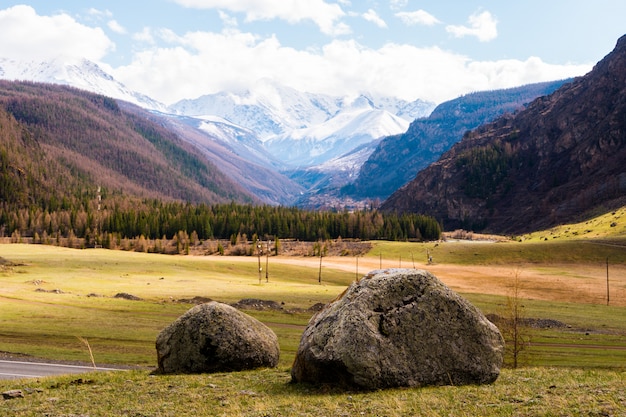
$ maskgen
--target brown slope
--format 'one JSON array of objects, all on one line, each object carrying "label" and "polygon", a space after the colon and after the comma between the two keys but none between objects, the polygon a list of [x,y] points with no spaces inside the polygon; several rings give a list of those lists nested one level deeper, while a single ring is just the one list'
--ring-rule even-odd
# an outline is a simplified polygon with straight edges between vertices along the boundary
[{"label": "brown slope", "polygon": [[520,233],[582,219],[586,213],[622,205],[626,196],[626,35],[618,40],[616,48],[593,68],[591,72],[562,87],[551,95],[539,98],[518,114],[504,117],[471,132],[435,163],[419,173],[414,180],[394,193],[383,205],[383,209],[427,213],[440,219],[448,230],[461,227],[500,233]]},{"label": "brown slope", "polygon": [[163,127],[151,121],[139,111],[135,113],[124,111],[115,100],[68,87],[33,83],[0,81],[0,109],[9,122],[0,127],[0,147],[23,171],[4,170],[6,179],[22,185],[23,200],[14,203],[26,204],[38,199],[47,200],[53,196],[77,195],[80,189],[93,188],[98,185],[129,196],[214,203],[235,201],[250,202],[255,200],[200,155],[197,150]]}]

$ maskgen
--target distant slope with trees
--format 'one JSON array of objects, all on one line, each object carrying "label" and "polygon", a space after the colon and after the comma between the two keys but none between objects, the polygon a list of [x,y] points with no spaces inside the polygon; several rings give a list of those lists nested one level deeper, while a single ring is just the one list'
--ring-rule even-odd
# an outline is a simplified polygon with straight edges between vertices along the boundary
[{"label": "distant slope with trees", "polygon": [[571,79],[525,85],[515,88],[471,93],[443,103],[436,107],[430,116],[413,121],[406,133],[384,138],[360,169],[359,175],[355,182],[343,188],[342,194],[356,198],[383,199],[414,178],[417,173],[435,161],[454,144],[460,141],[466,132],[489,122],[506,113],[513,113],[522,109],[535,98],[549,94]]},{"label": "distant slope with trees", "polygon": [[0,81],[0,237],[11,237],[13,242],[27,238],[31,242],[82,247],[97,245],[114,248],[124,239],[207,239],[225,239],[238,240],[238,236],[288,238],[312,241],[338,238],[408,240],[430,240],[439,238],[442,229],[434,218],[415,214],[397,215],[372,210],[356,212],[311,212],[287,207],[260,205],[258,200],[244,191],[204,158],[198,150],[139,109],[126,111],[113,99],[64,86],[18,82]]},{"label": "distant slope with trees", "polygon": [[523,233],[579,221],[626,205],[626,35],[618,40],[615,49],[596,65],[590,73],[564,85],[550,95],[536,99],[524,110],[514,115],[507,115],[468,133],[435,163],[419,173],[415,179],[394,193],[381,207],[391,211],[425,213],[435,216],[449,230],[458,227],[500,233]]},{"label": "distant slope with trees", "polygon": [[[15,177],[16,170],[3,171],[3,175],[21,183],[20,203],[27,203],[30,199],[40,197],[48,200],[77,197],[69,194],[75,190],[101,187],[131,196],[214,203],[236,201],[248,203],[254,201],[253,197],[228,178],[199,154],[197,150],[166,129],[140,115],[122,111],[114,99],[64,86],[23,82],[0,81],[0,111],[7,127],[0,130],[5,156],[19,173],[29,179],[24,183]],[[5,202],[9,191],[4,188],[2,197]],[[16,200],[14,193],[10,198]]]}]

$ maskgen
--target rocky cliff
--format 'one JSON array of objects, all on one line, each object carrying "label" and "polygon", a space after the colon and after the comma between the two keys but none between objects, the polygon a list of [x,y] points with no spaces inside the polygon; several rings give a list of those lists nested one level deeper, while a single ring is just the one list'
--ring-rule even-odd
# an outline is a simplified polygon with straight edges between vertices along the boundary
[{"label": "rocky cliff", "polygon": [[512,116],[506,115],[467,134],[435,163],[419,173],[414,180],[394,193],[383,205],[383,209],[426,213],[437,217],[447,230],[459,227],[503,233],[518,233],[582,219],[591,211],[608,210],[626,201],[626,35],[618,40],[615,49],[596,65],[590,73],[564,85],[552,94],[536,99],[524,110]]}]

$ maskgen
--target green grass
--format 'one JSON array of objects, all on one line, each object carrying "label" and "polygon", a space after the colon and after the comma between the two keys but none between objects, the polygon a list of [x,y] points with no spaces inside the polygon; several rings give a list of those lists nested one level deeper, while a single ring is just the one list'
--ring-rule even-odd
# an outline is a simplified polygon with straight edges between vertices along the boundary
[{"label": "green grass", "polygon": [[[326,303],[338,296],[355,278],[354,273],[324,267],[322,286],[318,282],[318,269],[299,265],[283,265],[270,261],[270,282],[259,284],[256,258],[184,257],[101,250],[74,250],[36,245],[0,245],[0,256],[15,265],[0,267],[0,351],[52,359],[89,362],[89,353],[78,337],[88,340],[98,365],[111,364],[139,365],[151,369],[156,366],[155,340],[158,332],[192,306],[181,300],[200,296],[231,303],[247,297],[283,302],[285,311],[246,311],[276,331],[282,351],[278,369],[226,374],[171,376],[151,376],[144,370],[0,382],[0,391],[23,388],[26,398],[0,402],[0,415],[14,416],[71,415],[177,416],[196,415],[292,416],[363,415],[373,416],[438,415],[472,416],[529,415],[622,415],[626,409],[626,349],[626,307],[597,304],[523,300],[525,317],[558,319],[571,328],[531,330],[531,345],[521,353],[521,370],[504,369],[495,384],[486,386],[446,387],[389,390],[366,393],[337,391],[332,388],[289,383],[289,371],[304,327],[313,313],[305,310],[317,303]],[[383,252],[382,267],[402,266],[411,268],[413,260],[423,263],[427,249],[432,252],[436,263],[496,265],[517,260],[535,263],[534,268],[545,268],[560,276],[577,279],[569,265],[593,263],[606,252],[585,253],[595,245],[572,241],[488,243],[377,243],[368,256],[378,258]],[[485,313],[499,313],[507,302],[504,296],[471,293],[462,294]],[[599,245],[617,259],[623,259],[623,248]],[[140,297],[141,301],[112,298],[121,291]],[[549,249],[550,257],[541,254]]]},{"label": "green grass", "polygon": [[[281,366],[291,366],[300,336],[312,313],[306,310],[316,303],[327,303],[341,293],[355,278],[351,272],[324,268],[322,286],[317,282],[318,272],[317,268],[270,263],[270,282],[259,284],[256,258],[185,257],[102,250],[76,250],[37,245],[0,245],[0,256],[15,264],[0,271],[0,350],[51,359],[89,361],[88,351],[78,337],[88,339],[98,364],[114,363],[155,367],[156,357],[154,342],[159,332],[192,306],[183,301],[198,296],[231,303],[247,297],[284,302],[284,311],[247,311],[252,315],[268,325],[279,337],[281,348]],[[626,308],[586,303],[563,303],[524,299],[525,317],[550,318],[567,323],[572,328],[553,331],[536,330],[533,339],[537,342],[549,338],[551,344],[578,344],[581,338],[589,344],[601,346],[620,343],[619,338],[626,335]],[[561,349],[537,345],[523,353],[523,359],[530,365],[588,366],[609,367],[623,366],[625,350],[605,351],[596,348],[594,356],[571,347]],[[376,256],[382,247],[389,256],[382,261],[391,265],[397,253],[414,251],[416,247],[443,250],[446,244],[378,243],[369,256]],[[507,302],[505,297],[487,294],[462,294],[486,313],[499,313]],[[529,246],[533,245],[514,242],[509,244],[455,244],[455,252],[460,253],[466,247],[479,251],[482,259],[494,259],[490,252],[494,247]],[[143,300],[137,301],[113,298],[119,292],[132,294]],[[553,252],[570,252],[570,248],[559,243],[550,243]],[[569,271],[556,268],[555,273],[569,274]]]},{"label": "green grass", "polygon": [[575,263],[605,264],[607,257],[611,264],[626,264],[626,238],[613,238],[609,240],[590,240],[572,239],[548,240],[509,241],[493,243],[462,241],[429,243],[375,242],[374,247],[367,256],[375,258],[382,254],[383,258],[382,267],[412,267],[412,262],[425,263],[428,252],[433,258],[433,262],[439,264],[480,265],[505,265]]},{"label": "green grass", "polygon": [[606,239],[623,238],[626,234],[626,206],[607,213],[601,214],[593,218],[577,223],[557,226],[547,230],[535,232],[517,237],[518,239],[526,241],[542,241],[558,239]]},{"label": "green grass", "polygon": [[[259,284],[257,266],[253,259],[230,261],[215,257],[185,257],[102,250],[78,250],[36,245],[0,245],[0,256],[17,265],[0,271],[0,351],[15,352],[52,359],[75,360],[88,360],[86,349],[77,337],[88,339],[99,363],[154,365],[156,360],[154,345],[156,337],[161,330],[193,305],[178,300],[187,300],[197,296],[232,303],[244,298],[255,298],[283,302],[285,310],[307,309],[317,303],[327,303],[337,296],[355,277],[350,273],[328,269],[324,270],[322,286],[318,281],[318,272],[305,267],[271,264],[270,282]],[[280,336],[289,360],[289,352],[293,355],[303,327],[310,317],[310,313],[274,313],[250,312],[269,324]],[[112,298],[120,292],[140,297],[141,301]],[[297,324],[301,327],[289,327],[284,324]]]},{"label": "green grass", "polygon": [[288,368],[279,368],[226,374],[150,376],[144,371],[129,371],[46,378],[38,380],[0,381],[0,391],[11,389],[22,389],[25,394],[24,398],[0,402],[0,415],[9,416],[232,416],[489,416],[621,416],[626,409],[626,374],[622,371],[539,368],[529,368],[515,371],[505,370],[493,385],[455,387],[451,386],[385,390],[373,392],[344,392],[325,386],[313,386],[305,384],[291,384]]}]

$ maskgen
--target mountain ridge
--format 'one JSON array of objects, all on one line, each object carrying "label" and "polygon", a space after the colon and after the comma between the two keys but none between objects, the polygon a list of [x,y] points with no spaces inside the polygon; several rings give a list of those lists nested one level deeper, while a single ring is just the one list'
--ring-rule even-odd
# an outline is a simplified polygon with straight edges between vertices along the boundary
[{"label": "mountain ridge", "polygon": [[[3,168],[3,178],[11,183],[22,184],[23,188],[18,194],[24,195],[21,204],[40,199],[64,198],[81,189],[93,189],[100,185],[112,192],[125,194],[138,198],[155,198],[195,202],[224,202],[237,201],[250,203],[258,200],[224,175],[211,163],[198,155],[197,150],[160,125],[149,120],[147,111],[135,106],[135,112],[128,112],[111,98],[67,86],[27,82],[12,82],[0,80],[0,110],[10,122],[0,130],[3,139],[0,150],[9,161]],[[15,190],[13,186],[2,189],[2,200],[7,201]]]},{"label": "mountain ridge", "polygon": [[344,189],[342,195],[359,198],[383,199],[415,177],[418,172],[433,162],[454,144],[462,139],[464,133],[494,119],[502,114],[518,111],[535,98],[550,93],[569,80],[530,84],[508,89],[471,93],[438,105],[428,117],[414,120],[405,133],[383,138],[377,147],[362,165],[355,181]]},{"label": "mountain ridge", "polygon": [[607,210],[623,205],[626,199],[626,104],[626,34],[618,40],[615,49],[595,65],[589,73],[566,84],[551,94],[534,100],[528,107],[515,115],[507,115],[468,133],[436,162],[419,173],[414,180],[395,192],[383,204],[382,209],[403,212],[419,212],[435,216],[449,229],[459,227],[499,233],[521,233],[579,220],[585,213]]},{"label": "mountain ridge", "polygon": [[262,143],[262,147],[285,165],[285,170],[322,164],[368,142],[393,134],[404,132],[413,119],[428,114],[435,105],[421,100],[411,102],[387,97],[375,97],[363,94],[352,99],[303,92],[266,80],[260,80],[253,90],[244,90],[237,92],[224,92],[204,95],[195,99],[184,99],[170,106],[171,110],[177,114],[201,118],[212,114],[255,132]]}]

